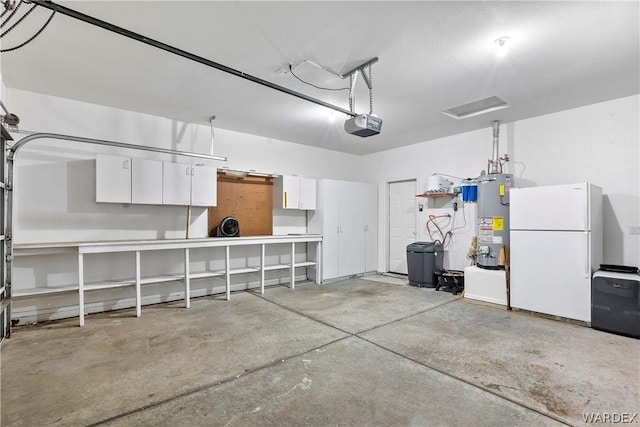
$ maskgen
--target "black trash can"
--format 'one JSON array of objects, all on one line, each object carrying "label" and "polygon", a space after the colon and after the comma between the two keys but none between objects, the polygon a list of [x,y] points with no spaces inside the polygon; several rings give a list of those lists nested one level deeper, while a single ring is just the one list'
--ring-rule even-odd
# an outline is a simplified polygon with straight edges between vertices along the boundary
[{"label": "black trash can", "polygon": [[436,272],[442,270],[443,260],[443,249],[442,244],[434,242],[416,242],[407,246],[407,260],[409,284],[414,286],[435,288],[438,282]]}]

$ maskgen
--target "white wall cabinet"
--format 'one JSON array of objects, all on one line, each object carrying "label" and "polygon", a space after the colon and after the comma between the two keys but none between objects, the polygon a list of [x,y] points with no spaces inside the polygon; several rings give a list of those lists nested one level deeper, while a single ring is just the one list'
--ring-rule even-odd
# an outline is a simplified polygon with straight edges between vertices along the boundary
[{"label": "white wall cabinet", "polygon": [[317,208],[310,216],[308,226],[309,233],[323,234],[322,257],[322,280],[324,280],[372,271],[376,270],[377,254],[377,189],[376,185],[353,182],[332,180],[318,180]]},{"label": "white wall cabinet", "polygon": [[168,162],[163,162],[162,196],[163,204],[174,205],[213,206],[217,205],[217,169],[214,167],[198,165],[193,166],[191,165]]},{"label": "white wall cabinet", "polygon": [[274,185],[274,207],[278,209],[288,209],[311,210],[316,209],[316,180],[314,179],[295,176],[285,176],[276,177]]},{"label": "white wall cabinet", "polygon": [[138,204],[162,204],[162,170],[163,166],[161,161],[131,158],[131,203]]},{"label": "white wall cabinet", "polygon": [[215,167],[199,165],[192,166],[191,181],[191,205],[196,206],[217,206],[217,168]]},{"label": "white wall cabinet", "polygon": [[131,158],[108,155],[96,155],[96,202],[121,203],[131,203],[132,178],[131,171]]},{"label": "white wall cabinet", "polygon": [[215,206],[217,202],[217,168],[212,166],[182,164],[152,160],[109,155],[96,155],[96,202],[119,203],[207,206]]},{"label": "white wall cabinet", "polygon": [[167,162],[163,162],[163,177],[162,181],[163,195],[163,204],[174,205],[189,205],[191,200],[191,165]]}]

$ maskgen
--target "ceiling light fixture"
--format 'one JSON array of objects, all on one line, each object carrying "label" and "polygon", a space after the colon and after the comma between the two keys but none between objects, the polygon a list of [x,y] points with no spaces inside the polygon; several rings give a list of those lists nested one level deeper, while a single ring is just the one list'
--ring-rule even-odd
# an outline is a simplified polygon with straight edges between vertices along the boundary
[{"label": "ceiling light fixture", "polygon": [[508,46],[510,43],[510,38],[506,36],[504,36],[495,40],[494,42],[496,46],[496,54],[498,58],[500,58],[505,57],[508,51]]}]

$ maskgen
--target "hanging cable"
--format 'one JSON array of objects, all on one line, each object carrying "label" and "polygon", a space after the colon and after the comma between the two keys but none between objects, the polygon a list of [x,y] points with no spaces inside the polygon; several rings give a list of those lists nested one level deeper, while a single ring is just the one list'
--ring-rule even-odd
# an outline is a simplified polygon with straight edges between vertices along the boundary
[{"label": "hanging cable", "polygon": [[436,240],[433,235],[434,231],[431,230],[430,224],[432,224],[437,230],[439,234],[442,239],[439,239],[444,246],[447,237],[451,232],[443,232],[441,226],[435,220],[442,218],[446,218],[450,221],[445,225],[448,226],[451,224],[451,215],[447,214],[443,215],[429,215],[429,218],[426,223],[426,230],[432,240]]},{"label": "hanging cable", "polygon": [[[23,3],[22,0],[15,6],[15,7],[11,13],[6,19],[6,20],[1,23],[0,24],[0,28],[4,27],[12,18],[16,13],[22,4]],[[10,9],[6,9],[4,13],[3,11],[3,16],[7,11]]]},{"label": "hanging cable", "polygon": [[[12,25],[7,30],[0,34],[0,39],[11,31],[27,17],[30,13],[34,11],[37,6],[38,5],[33,5],[29,10]],[[2,24],[5,24],[10,18],[9,19]]]},{"label": "hanging cable", "polygon": [[349,88],[330,88],[322,87],[306,81],[301,78],[294,73],[293,70],[292,64],[289,64],[289,70],[292,76],[294,77],[301,82],[308,85],[318,89],[324,90],[337,91],[345,90],[349,90]]},{"label": "hanging cable", "polygon": [[[465,229],[467,226],[467,221],[465,208],[465,204],[466,203],[462,202],[460,210],[462,211],[462,215],[464,222],[462,226],[457,227],[453,226],[451,230],[454,231],[454,230],[458,230]],[[455,220],[455,215],[454,217],[454,222]]]},{"label": "hanging cable", "polygon": [[[43,26],[30,38],[24,42],[14,47],[0,50],[0,53],[4,53],[14,51],[21,48],[25,46],[35,39],[37,37],[44,31],[51,21],[56,12],[55,10],[54,10],[49,17]],[[7,32],[11,30],[11,28],[7,31]]]},{"label": "hanging cable", "polygon": [[2,19],[6,14],[8,12],[11,10],[15,9],[15,2],[9,1],[11,0],[7,0],[3,2],[2,2],[5,9],[0,15],[0,19]]}]

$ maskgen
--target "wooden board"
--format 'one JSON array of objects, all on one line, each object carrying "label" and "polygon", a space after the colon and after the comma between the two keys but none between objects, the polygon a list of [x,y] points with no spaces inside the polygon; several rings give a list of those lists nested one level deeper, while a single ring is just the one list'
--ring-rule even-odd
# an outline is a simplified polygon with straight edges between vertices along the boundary
[{"label": "wooden board", "polygon": [[248,176],[243,178],[230,177],[219,172],[217,186],[217,206],[208,208],[208,227],[210,236],[215,236],[217,227],[221,220],[227,216],[233,216],[238,220],[241,236],[255,236],[272,235],[273,223],[273,179],[269,177]]}]

